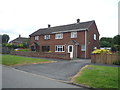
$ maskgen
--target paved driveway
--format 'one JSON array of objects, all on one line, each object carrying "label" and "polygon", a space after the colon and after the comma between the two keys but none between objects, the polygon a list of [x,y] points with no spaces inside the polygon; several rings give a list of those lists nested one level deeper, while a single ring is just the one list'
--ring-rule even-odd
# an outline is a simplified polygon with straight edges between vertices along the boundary
[{"label": "paved driveway", "polygon": [[65,61],[66,60],[62,61],[58,60],[59,61],[54,63],[40,64],[34,64],[22,66],[17,66],[13,68],[21,70],[32,73],[39,75],[42,75],[47,77],[60,80],[69,81],[70,79],[70,77],[74,76],[78,71],[79,73],[80,68],[81,68],[85,65],[90,63],[92,61],[88,60],[81,59],[79,60]]}]

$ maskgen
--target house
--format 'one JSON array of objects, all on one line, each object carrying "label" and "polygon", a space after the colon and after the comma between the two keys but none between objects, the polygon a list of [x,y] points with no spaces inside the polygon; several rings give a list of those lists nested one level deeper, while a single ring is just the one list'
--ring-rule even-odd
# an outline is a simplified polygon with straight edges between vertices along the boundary
[{"label": "house", "polygon": [[29,40],[29,38],[21,37],[21,35],[18,35],[20,36],[15,39],[9,42],[10,43],[15,44],[13,45],[18,45],[24,43],[26,43],[27,44]]},{"label": "house", "polygon": [[80,19],[77,19],[77,23],[65,25],[58,26],[52,27],[49,25],[48,24],[48,28],[43,28],[36,31],[29,35],[30,37],[30,47],[32,51],[36,50],[42,53],[47,52],[56,53],[60,54],[61,53],[69,53],[71,59],[76,58],[90,58],[91,56],[91,52],[95,49],[99,48],[99,37],[100,35],[95,22],[94,20],[85,22],[80,22]]}]

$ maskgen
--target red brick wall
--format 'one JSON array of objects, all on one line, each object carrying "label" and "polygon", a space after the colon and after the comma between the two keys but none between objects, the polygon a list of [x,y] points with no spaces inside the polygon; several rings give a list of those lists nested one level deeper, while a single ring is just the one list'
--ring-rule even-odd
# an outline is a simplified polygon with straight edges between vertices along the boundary
[{"label": "red brick wall", "polygon": [[[84,58],[85,56],[85,52],[83,51],[81,51],[81,45],[85,45],[85,31],[80,31],[78,32],[77,33],[77,38],[71,38],[71,33],[69,33],[71,32],[63,33],[63,39],[55,39],[55,34],[51,34],[50,36],[50,40],[44,40],[44,35],[39,36],[39,40],[37,41],[34,40],[34,37],[31,37],[31,44],[35,42],[38,42],[40,45],[40,52],[42,48],[42,46],[50,46],[50,51],[55,52],[55,45],[65,45],[65,52],[56,52],[59,53],[68,53],[68,45],[73,45],[75,44],[71,42],[71,40],[75,40],[76,42],[80,44],[77,48],[78,48],[78,57],[80,58]],[[99,34],[96,27],[95,23],[93,23],[90,27],[88,31],[87,32],[87,58],[90,58],[91,56],[91,52],[92,52],[94,47],[97,46],[95,47],[99,47]],[[93,40],[93,36],[94,32],[97,36],[97,40],[95,40],[97,41]],[[76,55],[75,56],[76,48],[77,47],[74,47],[74,58]]]},{"label": "red brick wall", "polygon": [[69,53],[47,53],[43,52],[45,53],[35,52],[29,52],[15,51],[11,51],[11,53],[9,54],[15,55],[24,56],[37,57],[43,57],[52,58],[61,59],[70,60],[70,56]]},{"label": "red brick wall", "polygon": [[[50,39],[51,40],[44,40],[44,35],[39,36],[39,40],[38,41],[34,40],[34,37],[31,37],[31,43],[30,41],[31,44],[35,42],[38,42],[40,45],[40,49],[42,49],[42,46],[48,46],[46,45],[50,46],[50,51],[55,52],[55,46],[56,45],[65,45],[65,51],[66,54],[68,51],[67,47],[69,43],[69,45],[74,45],[74,43],[70,41],[73,40],[74,40],[78,43],[80,43],[80,46],[78,46],[78,57],[84,56],[84,52],[81,52],[81,45],[84,44],[84,40],[85,42],[84,37],[84,31],[82,31],[77,33],[78,38],[71,38],[71,33],[70,32],[66,33],[63,33],[63,39],[55,39],[55,34],[51,34]],[[74,56],[77,56],[75,54],[76,50],[75,46],[74,48]],[[56,52],[57,53],[64,53],[64,52]]]},{"label": "red brick wall", "polygon": [[[87,33],[87,46],[88,44],[87,49],[87,57],[90,58],[91,57],[91,53],[94,49],[94,47],[100,48],[99,47],[99,37],[100,35],[98,31],[97,27],[95,23],[94,23],[89,27],[89,31]],[[98,35],[97,36],[96,40],[94,40],[94,34]]]}]

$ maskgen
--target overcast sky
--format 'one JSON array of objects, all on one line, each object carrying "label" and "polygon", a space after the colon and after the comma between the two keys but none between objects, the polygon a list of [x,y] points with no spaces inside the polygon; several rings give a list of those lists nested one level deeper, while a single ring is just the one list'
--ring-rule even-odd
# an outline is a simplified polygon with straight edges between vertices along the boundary
[{"label": "overcast sky", "polygon": [[89,21],[91,20],[95,20],[96,23],[99,31],[100,33],[100,37],[112,37],[118,34],[118,1],[120,0],[0,0],[0,34],[7,34],[10,36],[10,40],[12,40],[16,38],[20,33],[22,37],[29,37],[29,35],[40,28],[46,28],[48,24],[51,24],[51,26],[56,26],[69,24],[76,23],[76,19],[79,18],[81,22]]}]

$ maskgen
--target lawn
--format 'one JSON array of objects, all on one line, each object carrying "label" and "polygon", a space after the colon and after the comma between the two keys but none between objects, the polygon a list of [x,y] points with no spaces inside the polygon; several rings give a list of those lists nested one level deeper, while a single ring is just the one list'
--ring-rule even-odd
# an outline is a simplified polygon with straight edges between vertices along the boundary
[{"label": "lawn", "polygon": [[0,64],[2,60],[2,64],[5,65],[11,66],[14,65],[18,65],[31,64],[39,63],[43,63],[54,62],[52,61],[51,61],[43,59],[34,58],[24,57],[12,55],[4,55],[0,55],[0,58],[2,56],[2,59],[0,59]]},{"label": "lawn", "polygon": [[[77,77],[74,77],[73,82],[78,84],[82,84],[88,86],[96,88],[118,88],[118,67],[111,67],[105,66],[93,65],[89,65],[83,69],[75,76]],[[120,71],[120,68],[119,69]]]}]

